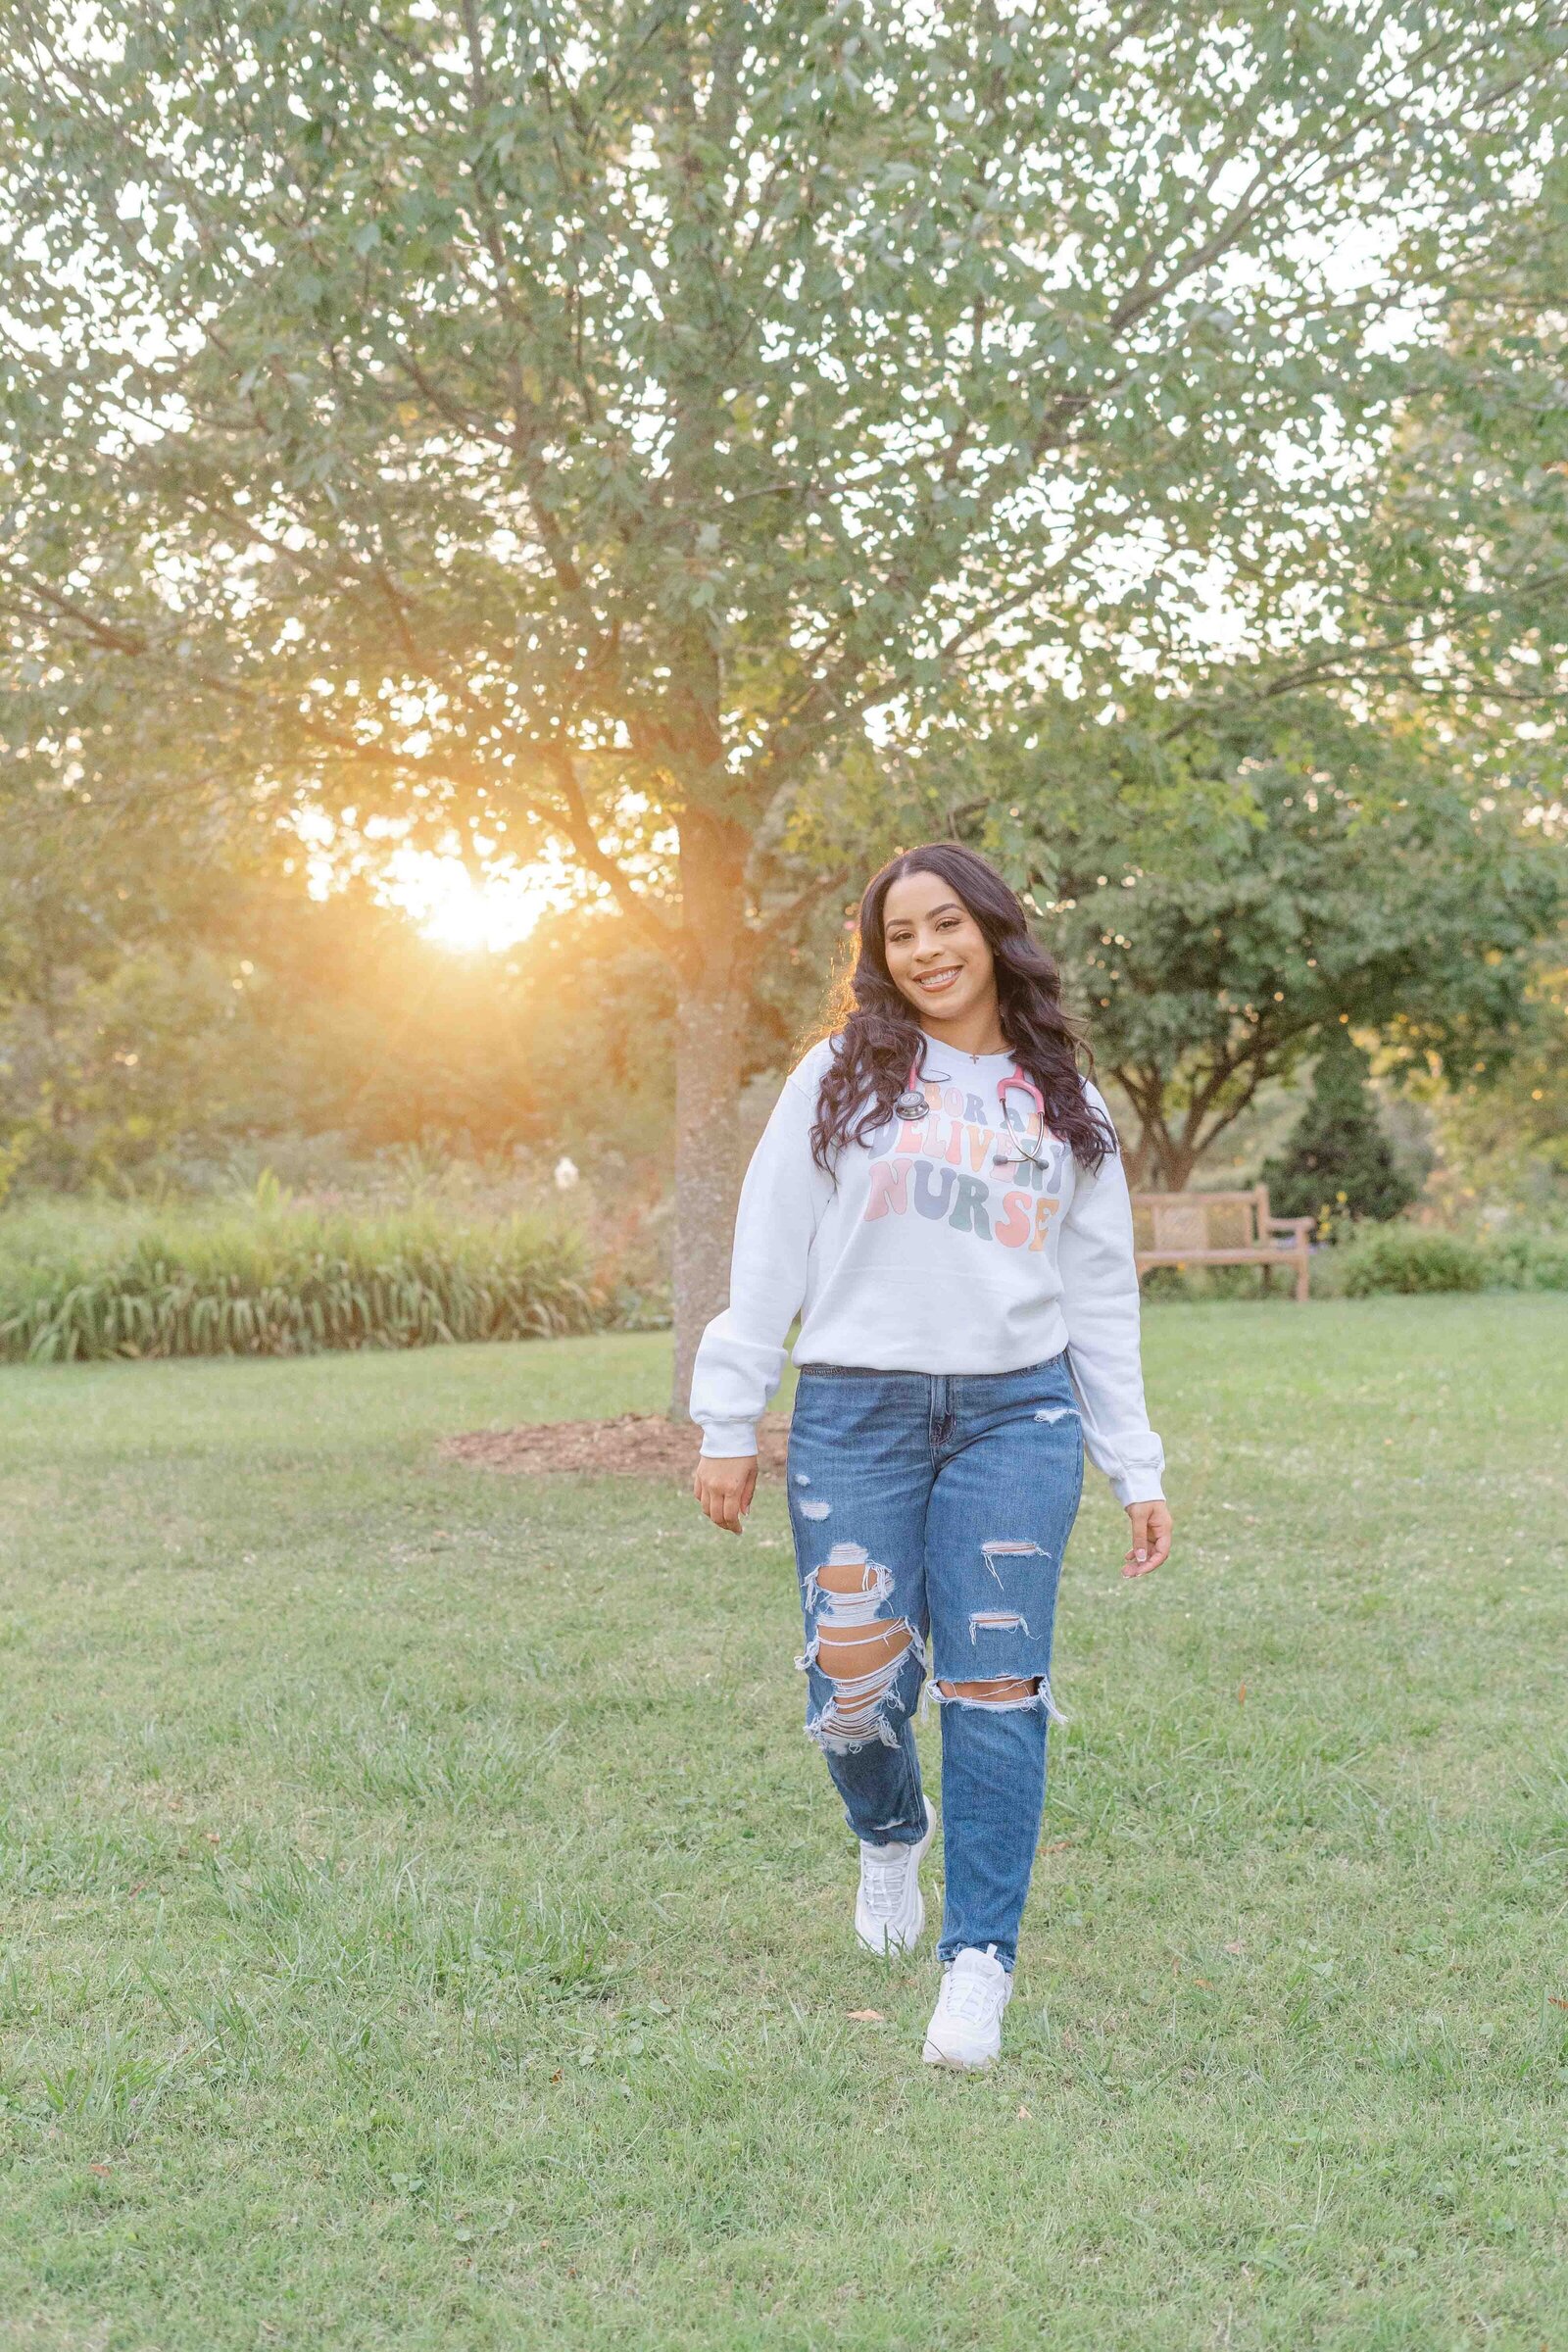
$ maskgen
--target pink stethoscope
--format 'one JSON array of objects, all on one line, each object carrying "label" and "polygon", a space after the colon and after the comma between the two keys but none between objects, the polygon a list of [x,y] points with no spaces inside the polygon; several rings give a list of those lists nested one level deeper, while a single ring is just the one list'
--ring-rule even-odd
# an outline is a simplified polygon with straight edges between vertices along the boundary
[{"label": "pink stethoscope", "polygon": [[[997,1088],[1003,1122],[1019,1146],[1019,1154],[1037,1164],[1041,1157],[1047,1134],[1045,1102],[1039,1088],[1016,1063],[999,1079]],[[930,1109],[929,1102],[919,1087],[920,1054],[911,1061],[906,1089],[894,1102],[895,1116],[908,1124],[928,1117]],[[1025,1143],[1007,1107],[1008,1089],[1021,1091],[1028,1097],[1039,1121],[1039,1137],[1032,1147]],[[994,1157],[995,1165],[1006,1165],[1014,1155],[1000,1152]],[[933,1076],[933,1083],[946,1083]]]}]

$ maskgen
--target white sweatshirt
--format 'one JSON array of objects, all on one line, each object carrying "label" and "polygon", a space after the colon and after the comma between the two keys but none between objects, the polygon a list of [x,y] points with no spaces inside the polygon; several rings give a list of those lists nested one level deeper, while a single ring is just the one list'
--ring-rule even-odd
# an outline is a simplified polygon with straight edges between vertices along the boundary
[{"label": "white sweatshirt", "polygon": [[[820,1082],[836,1041],[821,1040],[788,1077],[753,1157],[741,1193],[733,1249],[729,1306],[705,1329],[693,1376],[690,1414],[703,1428],[705,1456],[743,1456],[756,1450],[756,1424],[781,1379],[788,1327],[803,1316],[792,1360],[943,1375],[1017,1370],[1067,1350],[1088,1452],[1124,1504],[1160,1496],[1163,1450],[1147,1418],[1140,1362],[1138,1287],[1128,1188],[1119,1154],[1087,1172],[1060,1139],[1048,1134],[1037,1166],[1011,1152],[997,1089],[1014,1057],[959,1053],[926,1034],[921,1075],[931,1113],[920,1122],[892,1119],[863,1144],[839,1148],[833,1176],[813,1162],[809,1141]],[[1086,1083],[1087,1100],[1106,1117],[1102,1096]]]}]

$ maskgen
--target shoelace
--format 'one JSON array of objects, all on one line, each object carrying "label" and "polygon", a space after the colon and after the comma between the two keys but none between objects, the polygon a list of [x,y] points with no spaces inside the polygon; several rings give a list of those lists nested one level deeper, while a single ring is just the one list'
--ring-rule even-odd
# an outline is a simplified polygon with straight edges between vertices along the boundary
[{"label": "shoelace", "polygon": [[962,2022],[986,2028],[995,2022],[1001,2012],[1002,1997],[1004,1985],[986,1981],[967,1971],[960,1977],[951,1968],[944,1982],[943,2003],[952,2015]]},{"label": "shoelace", "polygon": [[888,1914],[896,1910],[903,1895],[907,1874],[906,1846],[897,1849],[900,1859],[887,1858],[880,1852],[862,1856],[862,1886],[868,1910],[874,1915]]}]

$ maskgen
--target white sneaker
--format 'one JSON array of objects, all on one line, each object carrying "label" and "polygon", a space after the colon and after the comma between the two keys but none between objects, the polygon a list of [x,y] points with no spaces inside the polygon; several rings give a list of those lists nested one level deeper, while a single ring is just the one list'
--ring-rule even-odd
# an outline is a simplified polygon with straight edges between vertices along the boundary
[{"label": "white sneaker", "polygon": [[860,1871],[855,1917],[855,1931],[861,1944],[880,1956],[912,1948],[924,1928],[924,1905],[918,1882],[918,1867],[931,1843],[937,1820],[929,1799],[924,1799],[928,1828],[918,1843],[860,1844]]},{"label": "white sneaker", "polygon": [[1011,1977],[988,1945],[984,1951],[971,1947],[961,1949],[945,1969],[940,1995],[927,2032],[922,2055],[926,2063],[961,2069],[982,2069],[992,2064],[1001,2052],[1002,2019],[1011,1993]]}]

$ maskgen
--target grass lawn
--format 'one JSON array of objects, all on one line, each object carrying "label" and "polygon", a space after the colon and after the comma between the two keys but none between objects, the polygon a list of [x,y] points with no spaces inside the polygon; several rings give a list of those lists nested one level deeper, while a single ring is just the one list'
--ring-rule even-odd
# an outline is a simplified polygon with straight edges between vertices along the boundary
[{"label": "grass lawn", "polygon": [[1560,2201],[1568,2153],[1568,1616],[1562,1428],[1568,1299],[1483,1298],[1152,1308],[1150,1385],[1172,1458],[1179,1557],[1147,1587],[1120,1581],[1120,1517],[1095,1480],[1063,1585],[1051,1798],[1002,2067],[985,2080],[934,2076],[917,2058],[935,1964],[871,1962],[850,1934],[854,1848],[801,1717],[798,1606],[781,1491],[764,1491],[743,1542],[720,1538],[672,1487],[633,1481],[510,1480],[439,1464],[432,1441],[460,1428],[658,1405],[667,1376],[658,1336],[353,1358],[0,1371],[0,2346],[136,2352],[260,2347],[825,2347],[1146,2352],[1568,2347],[1568,2272]]}]

